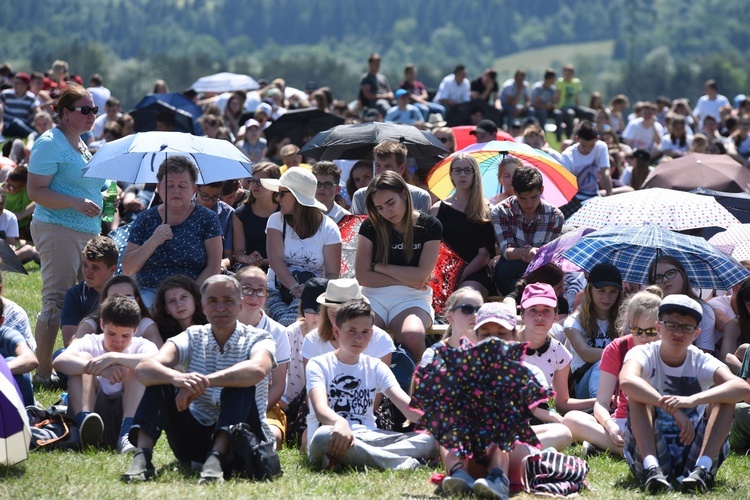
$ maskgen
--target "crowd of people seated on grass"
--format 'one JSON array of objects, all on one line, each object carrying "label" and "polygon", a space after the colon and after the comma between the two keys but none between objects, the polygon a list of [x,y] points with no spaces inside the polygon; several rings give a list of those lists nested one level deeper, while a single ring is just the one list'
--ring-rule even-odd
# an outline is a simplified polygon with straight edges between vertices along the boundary
[{"label": "crowd of people seated on grass", "polygon": [[[447,472],[440,486],[447,493],[503,498],[520,483],[523,460],[540,450],[522,442],[509,451],[494,445],[471,459],[444,445],[436,436],[379,420],[381,407],[420,428],[421,413],[414,408],[410,387],[413,369],[439,363],[439,358],[481,344],[527,343],[523,365],[538,386],[555,392],[554,399],[533,406],[528,424],[541,447],[565,451],[573,441],[581,443],[584,458],[604,451],[623,456],[647,492],[665,491],[679,482],[686,491],[709,490],[726,454],[750,450],[750,337],[745,333],[748,281],[706,302],[695,293],[683,261],[664,255],[651,262],[652,286],[643,289],[624,282],[619,268],[605,262],[587,272],[564,272],[553,263],[526,273],[539,248],[562,235],[567,213],[545,200],[542,173],[509,156],[496,168],[500,193],[486,198],[476,157],[462,152],[452,157],[447,171],[454,190],[442,201],[430,192],[403,143],[388,140],[373,145],[372,157],[345,164],[304,158],[289,138],[264,140],[264,127],[290,109],[313,105],[349,121],[407,118],[411,125],[430,130],[449,150],[457,139],[444,120],[465,113],[477,143],[493,140],[504,127],[519,141],[552,154],[579,180],[574,206],[639,188],[649,170],[693,151],[722,152],[745,164],[750,153],[748,99],[739,99],[736,110],[709,80],[693,112],[686,100],[637,103],[627,117],[628,97],[616,95],[606,107],[599,95],[586,107],[580,101],[582,86],[571,66],[545,72],[544,79],[530,86],[522,69],[502,84],[492,69],[471,81],[462,65],[444,79],[432,101],[411,64],[399,89],[393,92],[374,53],[362,81],[357,105],[336,101],[327,87],[289,96],[280,78],[256,91],[194,97],[204,107],[203,130],[210,137],[230,139],[253,161],[250,177],[199,186],[197,167],[188,156],[174,155],[159,166],[156,185],[122,185],[117,218],[111,225],[100,220],[106,180],[80,177],[93,149],[122,134],[128,121],[113,96],[106,97],[98,119],[101,80],[89,90],[69,79],[15,73],[12,88],[2,91],[9,162],[1,169],[0,232],[22,262],[41,263],[41,308],[33,336],[26,312],[4,294],[0,348],[27,404],[35,404],[34,389],[67,390],[68,411],[79,431],[80,446],[103,446],[134,455],[123,481],[144,481],[156,477],[152,451],[163,430],[177,459],[201,463],[201,482],[223,481],[232,425],[258,420],[262,439],[307,452],[313,467],[332,468],[341,464],[407,471],[441,459]],[[445,246],[465,262],[439,315],[430,284]],[[130,220],[127,242],[121,249],[105,234]],[[361,222],[355,234],[342,234],[342,225],[354,217]],[[344,244],[354,242],[352,265],[344,270]],[[547,130],[556,134],[560,152],[547,145]],[[53,353],[61,328],[63,348]],[[39,117],[55,114],[53,125]]]}]

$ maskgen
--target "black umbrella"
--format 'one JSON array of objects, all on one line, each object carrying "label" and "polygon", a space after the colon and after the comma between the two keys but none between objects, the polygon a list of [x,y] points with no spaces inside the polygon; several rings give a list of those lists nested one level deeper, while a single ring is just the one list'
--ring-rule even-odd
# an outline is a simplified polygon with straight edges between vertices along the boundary
[{"label": "black umbrella", "polygon": [[300,109],[291,110],[285,113],[272,123],[264,132],[265,136],[269,141],[275,136],[289,137],[292,143],[300,146],[317,133],[327,130],[344,123],[344,119],[337,115],[330,113],[326,113],[316,108],[304,108]]},{"label": "black umbrella", "polygon": [[361,124],[341,125],[319,133],[301,148],[300,154],[318,159],[331,161],[337,159],[362,159],[372,155],[372,147],[385,140],[391,140],[404,144],[408,151],[408,156],[418,160],[433,159],[438,156],[448,153],[444,146],[434,135],[420,130],[413,126],[389,123],[375,122]]},{"label": "black umbrella", "polygon": [[[750,223],[750,193],[733,193],[717,191],[711,189],[697,188],[690,192],[707,196],[713,196],[719,204],[723,206],[742,223],[746,224]],[[707,239],[726,228],[713,227],[711,228],[704,228],[702,234]]]},{"label": "black umbrella", "polygon": [[156,130],[156,126],[157,118],[163,114],[174,118],[174,132],[194,133],[193,116],[189,113],[179,109],[161,100],[157,100],[139,109],[132,109],[129,114],[134,118],[134,132],[147,132]]},{"label": "black umbrella", "polygon": [[4,271],[13,272],[23,274],[28,274],[28,273],[12,248],[8,245],[4,239],[0,239],[0,269]]}]

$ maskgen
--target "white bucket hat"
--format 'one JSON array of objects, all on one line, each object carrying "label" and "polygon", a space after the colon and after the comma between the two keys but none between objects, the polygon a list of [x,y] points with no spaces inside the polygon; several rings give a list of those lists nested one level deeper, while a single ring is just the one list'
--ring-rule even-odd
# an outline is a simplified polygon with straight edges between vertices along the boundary
[{"label": "white bucket hat", "polygon": [[318,208],[323,211],[328,210],[325,205],[314,198],[317,190],[317,178],[307,169],[300,167],[293,167],[288,169],[279,179],[259,179],[265,188],[275,192],[279,192],[279,188],[283,186],[291,191],[292,194],[300,205]]},{"label": "white bucket hat", "polygon": [[368,304],[369,301],[362,293],[357,280],[352,278],[337,279],[329,280],[326,288],[326,292],[318,296],[317,302],[323,305],[330,306],[339,306],[350,300],[359,299],[364,299]]}]

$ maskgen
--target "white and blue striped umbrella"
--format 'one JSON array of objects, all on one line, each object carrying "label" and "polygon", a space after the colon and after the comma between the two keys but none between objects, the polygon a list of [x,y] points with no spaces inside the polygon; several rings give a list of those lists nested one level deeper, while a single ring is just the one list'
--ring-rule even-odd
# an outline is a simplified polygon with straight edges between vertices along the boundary
[{"label": "white and blue striped umbrella", "polygon": [[610,226],[589,234],[581,239],[563,254],[563,258],[589,272],[597,263],[609,262],[619,269],[625,282],[640,284],[651,284],[652,278],[649,274],[649,269],[652,263],[658,256],[667,255],[677,258],[685,268],[691,287],[696,288],[727,290],[750,276],[750,272],[735,260],[719,251],[703,238],[685,235],[667,230],[651,224],[640,226]]}]

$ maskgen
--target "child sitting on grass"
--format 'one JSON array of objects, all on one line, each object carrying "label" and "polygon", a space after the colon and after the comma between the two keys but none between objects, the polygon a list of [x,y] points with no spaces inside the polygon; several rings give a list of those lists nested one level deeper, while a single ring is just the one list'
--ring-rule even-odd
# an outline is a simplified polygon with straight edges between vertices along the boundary
[{"label": "child sitting on grass", "polygon": [[384,393],[407,418],[416,422],[422,415],[409,407],[410,398],[400,387],[390,368],[380,360],[363,354],[372,337],[374,316],[366,298],[347,301],[337,312],[333,333],[340,345],[335,351],[309,359],[306,369],[307,387],[311,410],[308,416],[308,454],[313,465],[327,469],[337,461],[343,464],[375,467],[380,469],[413,470],[421,463],[416,459],[429,459],[437,456],[437,446],[433,437],[425,433],[401,433],[377,429],[373,409],[376,393]]},{"label": "child sitting on grass", "polygon": [[[82,447],[97,446],[104,430],[104,423],[100,414],[111,415],[113,421],[120,420],[116,417],[121,414],[121,424],[116,445],[118,453],[135,452],[135,447],[128,441],[128,434],[133,422],[133,417],[146,387],[136,378],[134,371],[140,361],[157,353],[157,347],[147,339],[133,336],[141,321],[140,307],[133,298],[115,294],[101,304],[100,321],[103,333],[87,335],[73,343],[53,362],[53,367],[68,376],[69,413],[74,416],[79,428]],[[114,443],[104,443],[110,446]]]},{"label": "child sitting on grass", "polygon": [[35,405],[33,390],[31,382],[30,372],[38,366],[38,360],[21,333],[4,325],[5,321],[5,317],[3,313],[5,300],[0,296],[0,355],[5,359],[12,374],[22,394],[24,406]]},{"label": "child sitting on grass", "polygon": [[730,450],[728,440],[736,403],[750,398],[750,384],[733,375],[727,366],[712,356],[691,345],[701,333],[700,325],[703,315],[703,308],[698,302],[683,294],[672,294],[661,300],[656,327],[662,336],[660,341],[633,348],[627,355],[619,379],[623,392],[627,395],[629,408],[624,438],[624,453],[632,472],[642,483],[644,490],[652,493],[671,489],[670,481],[685,476],[681,484],[682,491],[706,491],[712,487],[715,474]]}]

